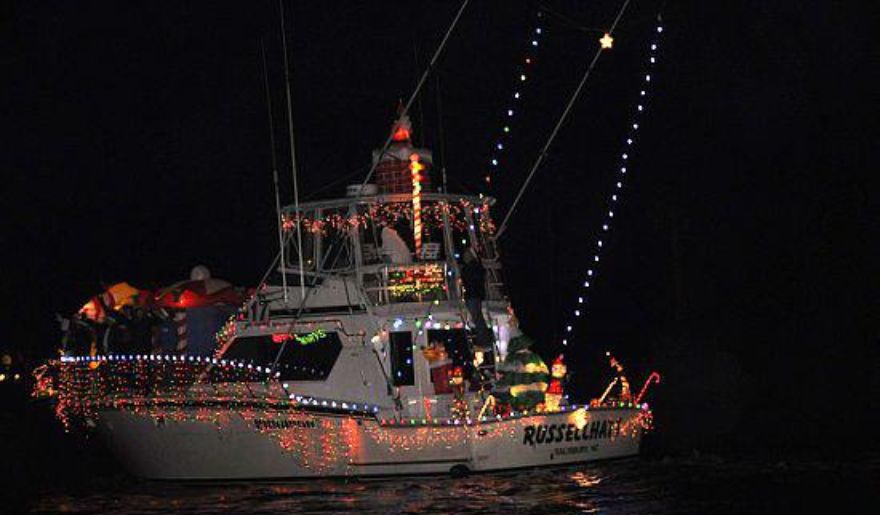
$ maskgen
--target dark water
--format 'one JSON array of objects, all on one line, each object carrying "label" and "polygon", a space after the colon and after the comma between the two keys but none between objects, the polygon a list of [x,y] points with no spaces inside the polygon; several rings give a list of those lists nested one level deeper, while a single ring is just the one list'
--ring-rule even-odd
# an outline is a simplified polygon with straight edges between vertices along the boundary
[{"label": "dark water", "polygon": [[670,459],[635,459],[570,467],[473,476],[457,479],[442,477],[403,478],[379,480],[320,480],[274,483],[244,483],[197,485],[168,484],[124,479],[85,493],[55,493],[36,498],[30,508],[40,513],[256,513],[593,513],[646,514],[669,513],[871,513],[871,504],[863,504],[877,493],[878,459],[869,459],[840,464],[825,460],[805,460],[768,463],[761,460],[728,461],[714,456]]}]

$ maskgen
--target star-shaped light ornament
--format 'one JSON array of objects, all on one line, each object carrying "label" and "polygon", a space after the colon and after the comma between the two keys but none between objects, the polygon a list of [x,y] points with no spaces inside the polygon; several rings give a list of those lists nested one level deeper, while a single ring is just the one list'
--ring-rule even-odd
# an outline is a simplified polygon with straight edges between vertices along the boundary
[{"label": "star-shaped light ornament", "polygon": [[611,49],[613,45],[614,39],[607,31],[599,41],[602,49]]}]

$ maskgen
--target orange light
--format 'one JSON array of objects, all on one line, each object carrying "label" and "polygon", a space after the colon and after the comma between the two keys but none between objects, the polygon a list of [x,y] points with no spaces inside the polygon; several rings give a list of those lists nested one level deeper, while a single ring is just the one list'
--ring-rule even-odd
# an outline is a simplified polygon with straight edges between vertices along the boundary
[{"label": "orange light", "polygon": [[410,140],[410,132],[407,128],[403,127],[398,127],[395,132],[392,139],[399,142],[406,141]]}]

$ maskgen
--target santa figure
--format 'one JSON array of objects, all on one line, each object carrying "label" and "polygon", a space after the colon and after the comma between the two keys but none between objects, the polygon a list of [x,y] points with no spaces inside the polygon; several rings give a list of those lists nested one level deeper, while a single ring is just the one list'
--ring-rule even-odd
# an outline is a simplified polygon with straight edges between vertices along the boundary
[{"label": "santa figure", "polygon": [[551,373],[552,377],[548,388],[545,393],[545,397],[544,410],[550,412],[559,411],[560,405],[564,395],[564,382],[567,372],[567,368],[563,360],[563,355],[561,354],[552,362]]}]

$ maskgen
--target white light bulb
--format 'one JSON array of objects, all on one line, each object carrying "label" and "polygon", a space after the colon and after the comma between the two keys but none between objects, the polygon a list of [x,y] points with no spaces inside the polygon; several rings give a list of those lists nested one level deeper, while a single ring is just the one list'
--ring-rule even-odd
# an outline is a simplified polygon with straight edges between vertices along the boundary
[{"label": "white light bulb", "polygon": [[532,46],[537,48],[538,44],[537,40],[532,40]]},{"label": "white light bulb", "polygon": [[[616,194],[613,194],[611,198],[613,199],[611,200],[616,202],[618,197],[617,196]],[[601,243],[600,241],[600,245],[601,247]]]},{"label": "white light bulb", "polygon": [[650,82],[651,80],[651,76],[649,75],[645,75],[645,80],[646,82]]},{"label": "white light bulb", "polygon": [[572,327],[573,326],[570,325],[566,326],[566,328],[567,332],[571,332],[572,331]]},{"label": "white light bulb", "polygon": [[632,145],[633,141],[631,138],[628,138],[626,141],[626,142],[628,145]]},{"label": "white light bulb", "polygon": [[609,226],[607,224],[603,224],[602,228],[604,232],[605,231],[608,231]]},{"label": "white light bulb", "polygon": [[641,90],[640,93],[641,96],[645,96],[646,95],[646,91],[645,90]]},{"label": "white light bulb", "polygon": [[642,110],[643,112],[643,107],[642,105],[638,105],[637,108],[637,110],[641,112]]},{"label": "white light bulb", "polygon": [[593,276],[594,272],[591,268],[589,271],[588,269],[587,275],[591,277]]},{"label": "white light bulb", "polygon": [[[496,146],[496,147],[498,150],[502,150],[504,148],[502,143],[498,143]],[[478,210],[474,212],[479,212]]]},{"label": "white light bulb", "polygon": [[491,162],[493,166],[497,166],[498,164],[498,160],[493,158],[491,161]]},{"label": "white light bulb", "polygon": [[657,28],[657,32],[660,33],[664,32],[663,31],[663,27],[662,26],[658,26]]},{"label": "white light bulb", "polygon": [[599,257],[600,256],[596,255],[594,257],[594,262],[598,262],[599,261]]},{"label": "white light bulb", "polygon": [[525,74],[521,74],[520,76],[520,80],[523,81],[527,80],[526,79],[526,75]]},{"label": "white light bulb", "polygon": [[628,158],[628,154],[624,153],[622,155],[622,159],[625,160],[629,159]]},{"label": "white light bulb", "polygon": [[650,57],[650,61],[652,64],[656,63],[656,61],[655,57],[651,56],[653,57]]},{"label": "white light bulb", "polygon": [[632,126],[634,130],[637,130],[639,128],[639,124],[635,123]]},{"label": "white light bulb", "polygon": [[653,51],[657,49],[657,45],[656,44],[652,44],[651,46],[651,50]]},{"label": "white light bulb", "polygon": [[620,173],[623,174],[625,174],[627,172],[627,168],[625,167],[621,167],[620,169]]},{"label": "white light bulb", "polygon": [[507,111],[507,115],[509,116],[513,116],[514,113],[512,109],[508,109]]},{"label": "white light bulb", "polygon": [[616,186],[618,189],[622,188],[622,182],[618,182],[617,181]]},{"label": "white light bulb", "polygon": [[542,29],[539,27],[535,29],[535,31],[537,34],[541,34],[542,33]]},{"label": "white light bulb", "polygon": [[574,311],[575,315],[575,316],[579,317],[581,313],[580,310],[576,310]]},{"label": "white light bulb", "polygon": [[563,339],[562,342],[563,345],[567,345],[567,339]]},{"label": "white light bulb", "polygon": [[609,218],[613,218],[614,216],[614,215],[613,211],[609,211],[608,214]]},{"label": "white light bulb", "polygon": [[583,297],[578,297],[578,302],[579,304],[583,304]]},{"label": "white light bulb", "polygon": [[597,243],[598,247],[602,247],[603,246],[603,242],[602,240],[598,240]]},{"label": "white light bulb", "polygon": [[520,94],[519,92],[515,92],[513,96],[514,96],[515,99],[519,99],[520,98]]}]

